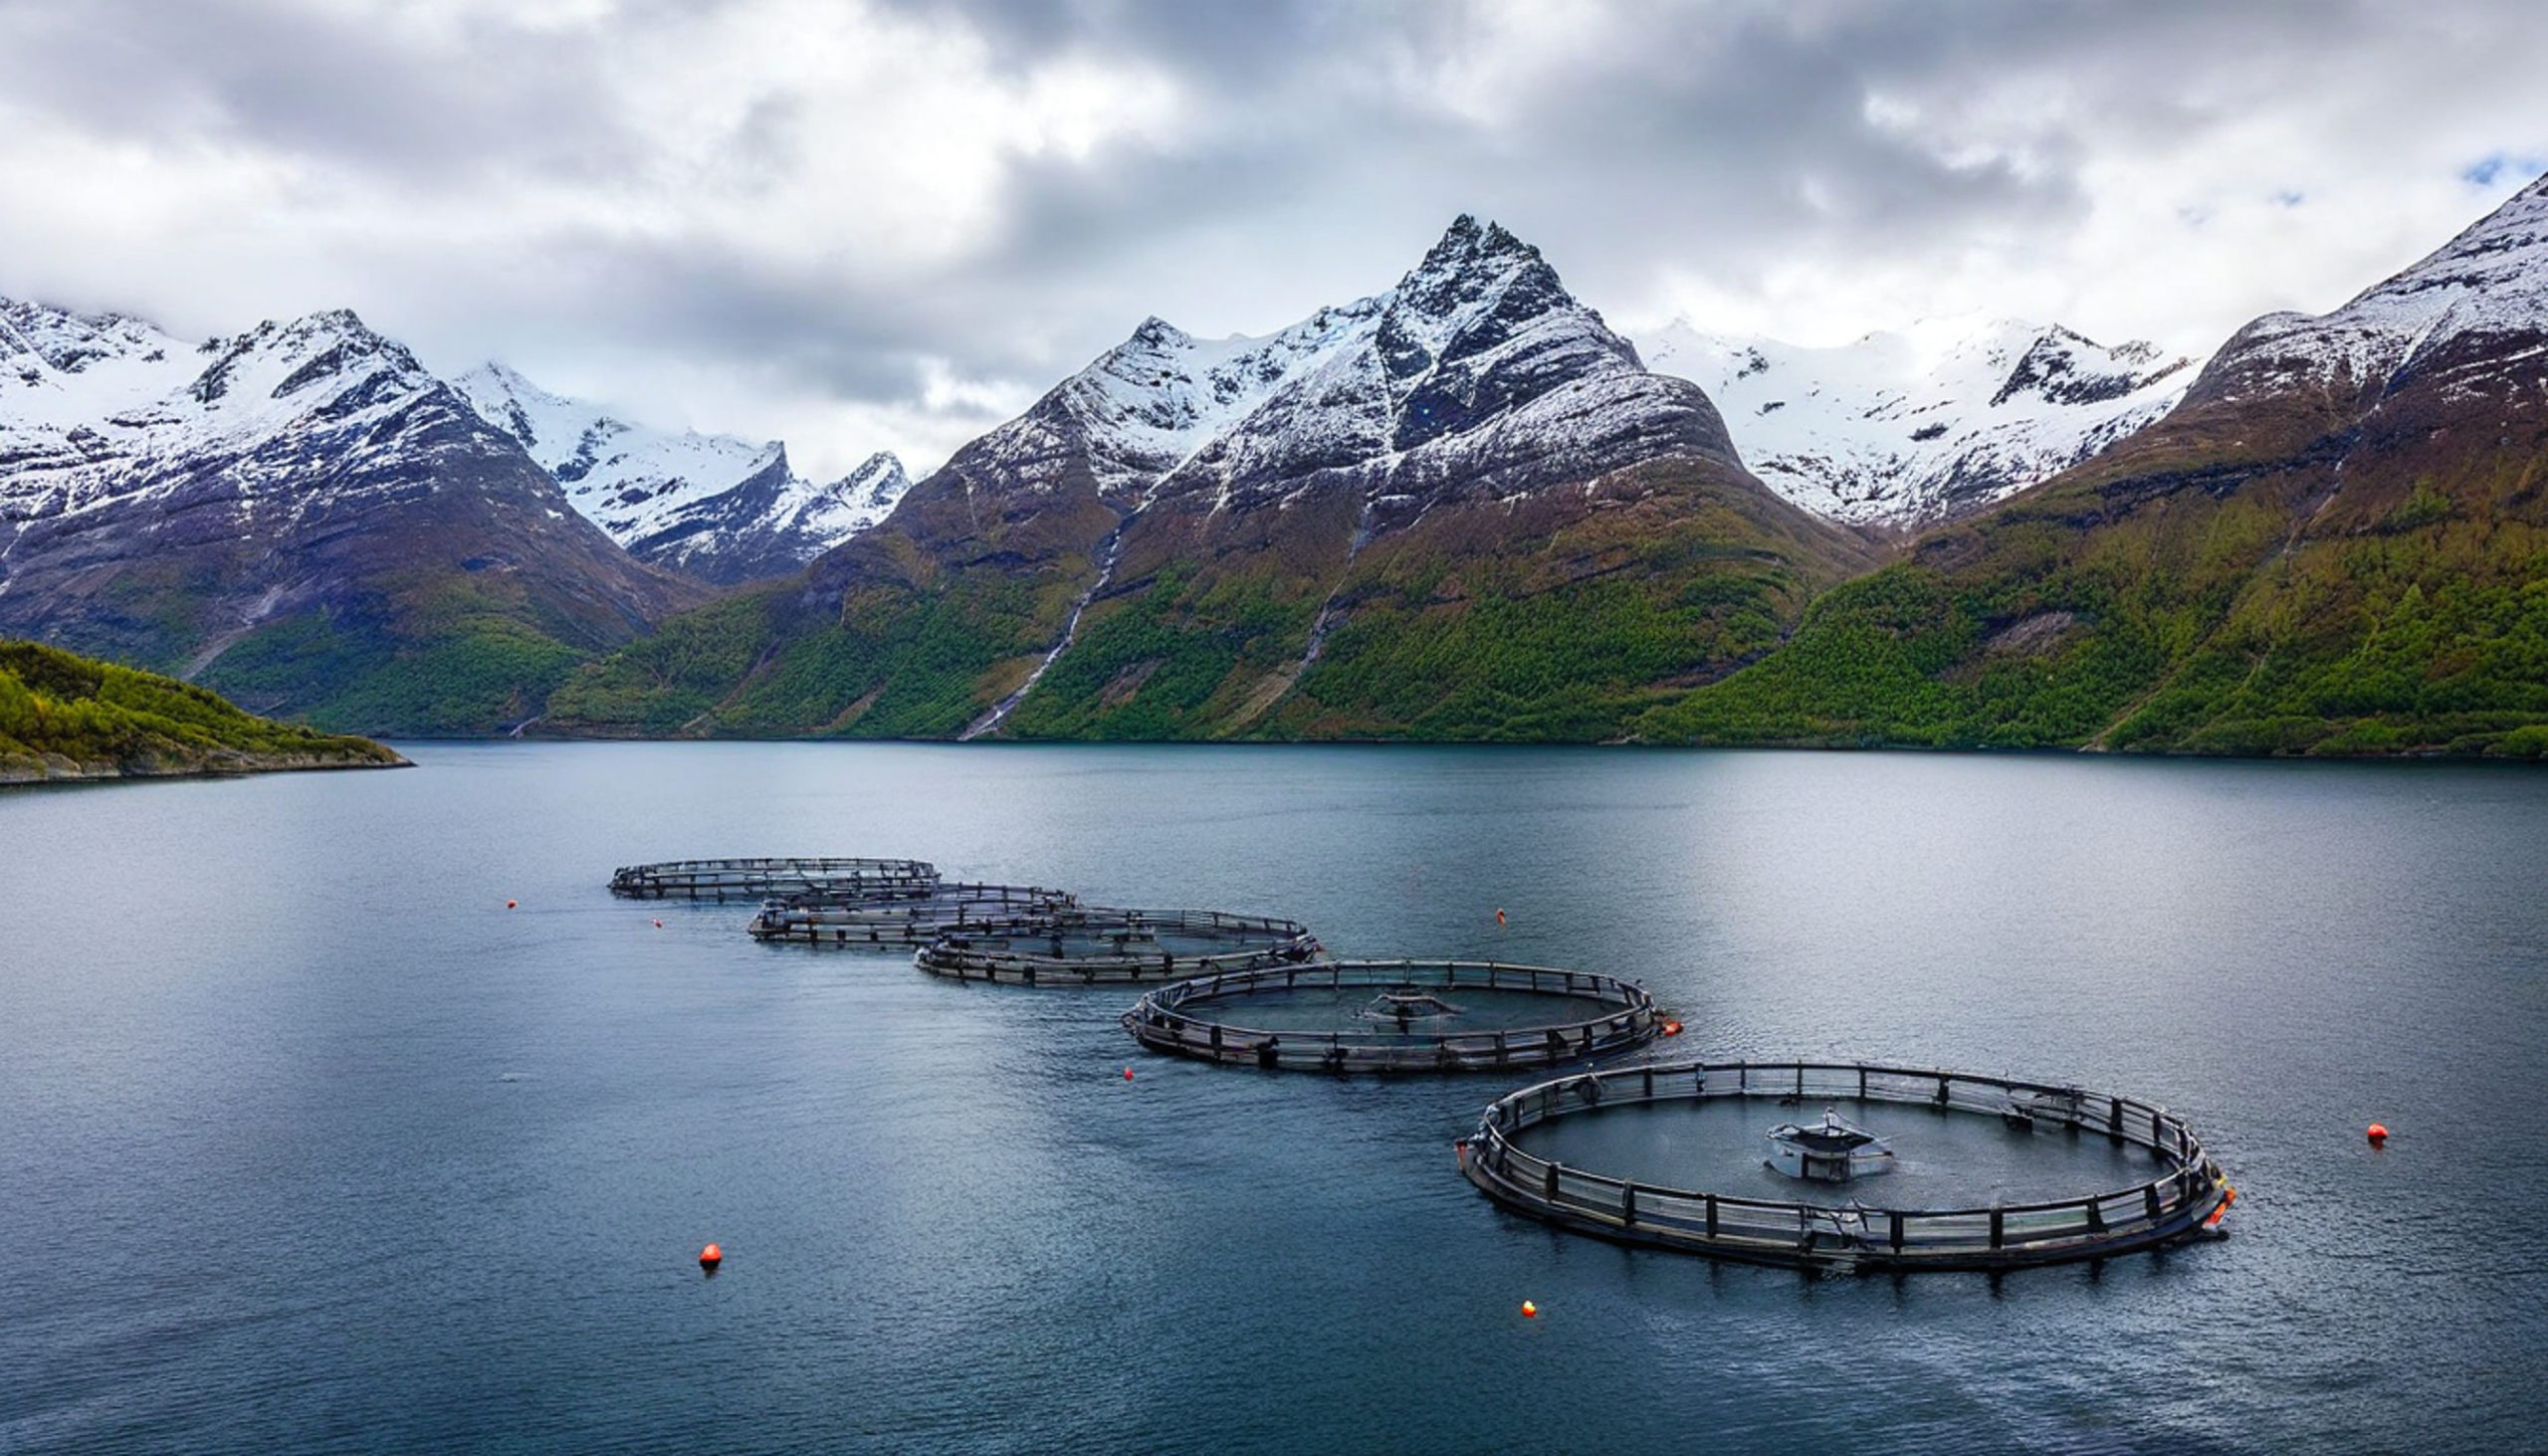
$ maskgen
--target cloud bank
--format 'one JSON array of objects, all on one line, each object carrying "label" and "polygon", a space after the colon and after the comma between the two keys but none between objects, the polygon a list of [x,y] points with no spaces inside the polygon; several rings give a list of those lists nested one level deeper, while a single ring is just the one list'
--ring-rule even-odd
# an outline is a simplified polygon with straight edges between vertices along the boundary
[{"label": "cloud bank", "polygon": [[666,423],[787,439],[802,468],[831,475],[886,447],[926,467],[1156,312],[1198,334],[1264,330],[1394,281],[1458,211],[1493,216],[1543,247],[1577,293],[1628,332],[1673,318],[1820,344],[1937,315],[2016,314],[2203,353],[2258,312],[2325,309],[2438,244],[2548,164],[2548,38],[2513,7],[2481,3],[1850,0],[1191,4],[1191,0],[13,0],[0,9],[0,293],[139,312],[191,334],[347,305],[448,371],[500,356],[543,382]]}]

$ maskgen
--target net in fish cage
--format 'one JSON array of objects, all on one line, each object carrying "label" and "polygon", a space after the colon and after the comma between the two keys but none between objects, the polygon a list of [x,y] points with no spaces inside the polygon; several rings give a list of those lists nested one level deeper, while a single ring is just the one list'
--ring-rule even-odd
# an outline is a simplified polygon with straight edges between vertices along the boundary
[{"label": "net in fish cage", "polygon": [[948,977],[1033,985],[1077,985],[1168,980],[1226,971],[1315,963],[1325,953],[1316,937],[1297,921],[1205,911],[1159,911],[1076,907],[1002,924],[949,929],[932,940],[914,958],[922,969]]},{"label": "net in fish cage", "polygon": [[841,947],[922,945],[943,935],[1041,923],[1045,918],[1073,910],[1078,903],[1071,893],[1042,887],[953,882],[935,885],[928,894],[912,894],[895,888],[868,895],[804,894],[766,900],[746,930],[755,939]]},{"label": "net in fish cage", "polygon": [[832,858],[742,858],[689,860],[619,867],[608,885],[613,894],[628,898],[750,901],[782,895],[926,895],[941,879],[936,866],[915,859]]},{"label": "net in fish cage", "polygon": [[1326,1072],[1505,1070],[1553,1065],[1608,1055],[1643,1043],[1659,1032],[1662,1021],[1648,993],[1632,982],[1596,973],[1490,961],[1342,961],[1240,971],[1190,979],[1150,992],[1123,1020],[1128,1030],[1153,1050],[1230,1064]]}]

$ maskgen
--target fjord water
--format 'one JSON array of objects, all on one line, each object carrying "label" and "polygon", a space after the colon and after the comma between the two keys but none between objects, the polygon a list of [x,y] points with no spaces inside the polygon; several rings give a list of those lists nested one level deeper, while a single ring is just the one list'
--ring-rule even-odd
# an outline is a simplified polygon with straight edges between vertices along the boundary
[{"label": "fjord water", "polygon": [[[38,1451],[2397,1450],[2548,1447],[2548,775],[2509,769],[1930,756],[1466,749],[418,744],[416,770],[16,791],[0,799],[0,1450]],[[743,909],[618,903],[602,887],[613,865],[701,854],[913,854],[963,876],[1061,884],[1102,903],[1206,906],[1303,918],[1340,953],[1498,956],[1637,976],[1689,1025],[1673,1055],[1862,1058],[2082,1082],[2164,1102],[2205,1135],[2242,1192],[2226,1242],[2010,1277],[1810,1278],[1579,1240],[1498,1212],[1456,1176],[1450,1144],[1508,1082],[1269,1075],[1143,1056],[1114,1022],[1128,995],[947,984],[895,957],[749,943]],[[711,1238],[728,1254],[713,1280],[691,1262]]]}]

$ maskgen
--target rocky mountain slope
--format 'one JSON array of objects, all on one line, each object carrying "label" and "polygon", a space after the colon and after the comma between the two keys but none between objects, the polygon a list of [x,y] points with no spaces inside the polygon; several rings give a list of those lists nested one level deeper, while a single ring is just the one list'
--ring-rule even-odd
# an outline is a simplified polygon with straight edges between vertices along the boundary
[{"label": "rocky mountain slope", "polygon": [[543,469],[399,345],[338,311],[188,345],[138,320],[0,301],[0,630],[169,670],[206,683],[258,709],[378,731],[483,731],[531,715],[549,687],[582,655],[627,641],[657,617],[705,598],[705,589],[636,562],[572,508]]},{"label": "rocky mountain slope", "polygon": [[105,778],[168,776],[324,768],[406,766],[406,759],[382,745],[360,737],[334,736],[251,716],[202,688],[30,642],[0,640],[0,784]]},{"label": "rocky mountain slope", "polygon": [[2539,180],[2425,260],[2325,315],[2273,314],[2248,324],[2219,352],[2173,411],[2096,458],[1971,521],[1927,535],[1909,560],[1828,593],[1782,651],[1645,722],[1648,736],[1685,740],[2055,745],[2178,751],[2539,753],[2548,749],[2548,179]]},{"label": "rocky mountain slope", "polygon": [[2106,347],[2061,326],[2001,319],[1979,327],[1911,335],[1878,331],[1838,348],[1804,348],[1764,338],[1703,333],[1682,321],[1639,340],[1651,367],[1697,381],[1724,412],[1736,445],[1753,474],[1787,499],[1818,515],[1862,526],[1916,528],[1973,513],[2058,473],[2168,413],[2198,372],[2194,360],[2166,355],[2146,341]]},{"label": "rocky mountain slope", "polygon": [[1634,349],[1571,297],[1535,248],[1463,217],[1396,287],[1260,338],[1198,340],[1156,319],[919,484],[884,523],[816,561],[799,583],[715,604],[579,675],[552,704],[552,726],[574,730],[1194,736],[1235,734],[1599,736],[1636,709],[1769,649],[1813,589],[1869,562],[1865,543],[1780,500],[1745,473],[1702,389],[1644,369]]},{"label": "rocky mountain slope", "polygon": [[488,362],[452,381],[481,417],[510,436],[554,477],[573,506],[639,559],[722,585],[793,574],[809,560],[887,516],[910,483],[898,458],[878,453],[842,480],[821,486],[796,476],[780,441],[755,444],[733,436],[667,432],[624,421],[599,407],[546,392],[502,363]]}]

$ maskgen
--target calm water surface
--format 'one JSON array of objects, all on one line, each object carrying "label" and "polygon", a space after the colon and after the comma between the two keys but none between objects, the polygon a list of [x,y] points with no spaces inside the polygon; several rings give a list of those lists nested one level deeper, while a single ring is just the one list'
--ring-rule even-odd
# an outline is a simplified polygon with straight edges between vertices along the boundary
[{"label": "calm water surface", "polygon": [[[416,770],[0,793],[0,1452],[565,1451],[2545,1450],[2548,1438],[2548,774],[2470,769],[1864,755],[1341,749],[425,744]],[[784,852],[914,854],[970,877],[1064,884],[1097,901],[1297,916],[1343,954],[1500,956],[1639,977],[1690,1026],[1675,1055],[1858,1057],[2080,1082],[2165,1102],[2201,1130],[2243,1191],[2228,1242],[2012,1277],[1808,1278],[1574,1239],[1498,1212],[1457,1177],[1449,1144],[1507,1083],[1274,1076],[1141,1055],[1113,1020],[1130,995],[947,984],[889,957],[749,943],[743,910],[615,903],[602,888],[612,866],[650,858]],[[713,1281],[690,1262],[709,1238],[729,1252]]]}]

